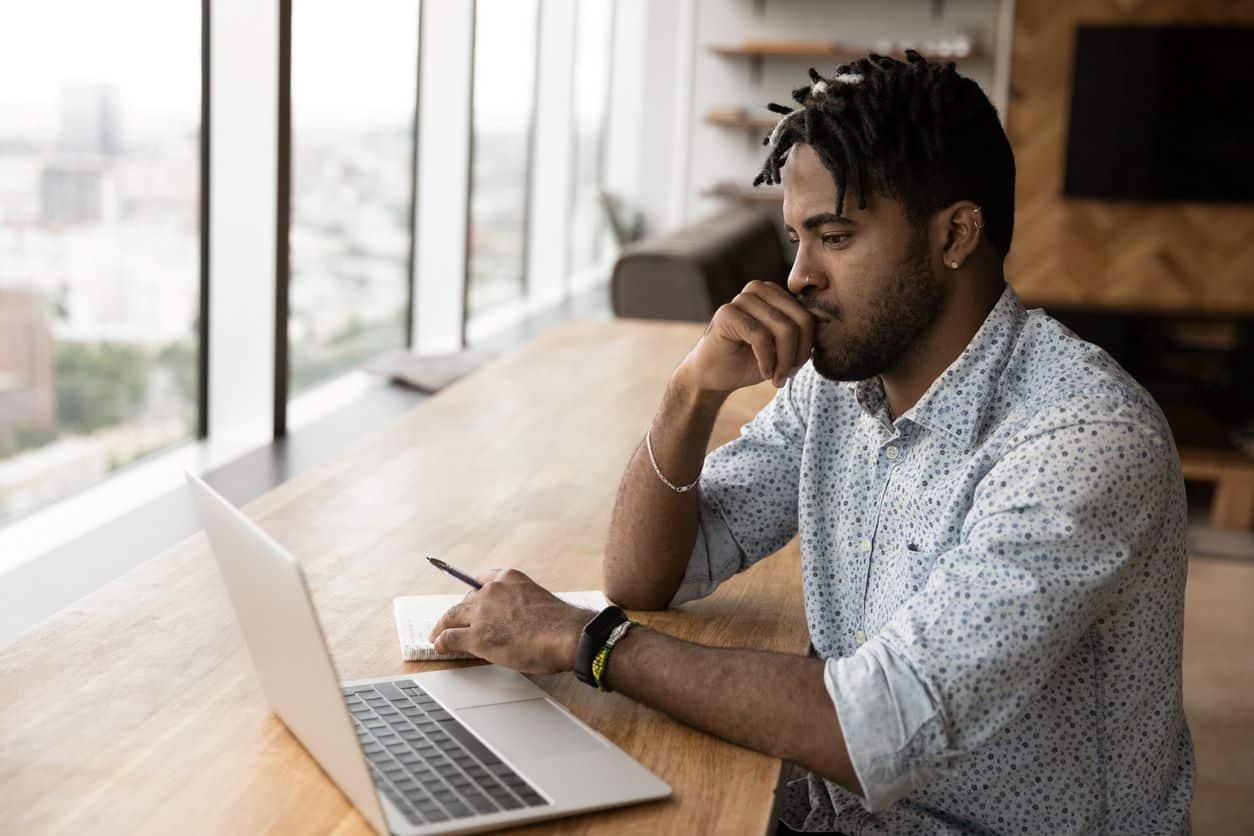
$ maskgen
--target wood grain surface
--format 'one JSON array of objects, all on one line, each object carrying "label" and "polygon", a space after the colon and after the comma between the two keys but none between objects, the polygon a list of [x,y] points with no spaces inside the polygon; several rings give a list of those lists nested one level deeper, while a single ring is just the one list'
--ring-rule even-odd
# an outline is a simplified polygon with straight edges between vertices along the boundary
[{"label": "wood grain surface", "polygon": [[[339,674],[345,679],[416,672],[459,663],[402,663],[392,618],[391,599],[398,594],[462,592],[459,582],[429,568],[422,555],[440,555],[463,569],[515,566],[553,590],[599,587],[603,544],[620,475],[653,415],[670,372],[701,333],[699,325],[617,321],[565,325],[451,387],[324,465],[272,490],[247,506],[246,512],[297,557],[305,568]],[[266,706],[205,538],[199,533],[53,617],[0,651],[0,830],[10,833],[367,833],[369,827]],[[599,694],[565,674],[535,678],[542,687],[672,786],[673,799],[532,826],[525,832],[684,833],[760,833],[767,829],[780,762],[696,731],[616,694]],[[670,612],[632,614],[650,626],[701,643],[803,653],[808,648],[796,540],[781,553],[728,582],[714,596]],[[711,446],[726,442],[769,399],[773,390],[767,384],[736,393],[720,417]]]},{"label": "wood grain surface", "polygon": [[1014,238],[1006,265],[1006,275],[1028,306],[1094,309],[1118,312],[1197,313],[1245,316],[1254,315],[1254,206],[1232,204],[1119,202],[1066,197],[1062,195],[1072,86],[1075,34],[1077,25],[1254,25],[1254,0],[1020,0],[1015,5],[1010,97],[1006,129],[1016,157],[1016,210]]}]

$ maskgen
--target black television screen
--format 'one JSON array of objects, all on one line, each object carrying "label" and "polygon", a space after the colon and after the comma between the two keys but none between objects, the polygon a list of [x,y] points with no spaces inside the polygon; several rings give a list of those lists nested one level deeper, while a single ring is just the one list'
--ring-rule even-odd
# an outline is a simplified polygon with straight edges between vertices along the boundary
[{"label": "black television screen", "polygon": [[1077,27],[1064,183],[1064,195],[1114,200],[1246,203],[1254,200],[1254,27],[1134,26],[1085,25]]}]

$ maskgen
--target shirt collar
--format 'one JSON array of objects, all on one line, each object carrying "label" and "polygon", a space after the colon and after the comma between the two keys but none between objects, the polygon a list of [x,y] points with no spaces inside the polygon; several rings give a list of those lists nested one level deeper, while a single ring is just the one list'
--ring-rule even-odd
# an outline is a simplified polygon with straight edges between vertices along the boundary
[{"label": "shirt collar", "polygon": [[[1012,287],[1007,282],[999,299],[960,355],[931,385],[914,405],[897,420],[908,419],[932,431],[949,437],[965,451],[970,449],[982,425],[984,414],[1001,374],[1017,341],[1026,313]],[[863,411],[870,416],[887,422],[887,401],[879,375],[848,384]]]}]

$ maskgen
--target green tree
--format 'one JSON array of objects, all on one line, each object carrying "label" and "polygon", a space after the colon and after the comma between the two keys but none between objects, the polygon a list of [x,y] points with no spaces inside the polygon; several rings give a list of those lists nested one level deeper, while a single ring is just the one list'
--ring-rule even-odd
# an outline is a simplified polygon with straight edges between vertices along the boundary
[{"label": "green tree", "polygon": [[136,346],[118,343],[95,343],[59,342],[56,351],[56,380],[58,420],[62,429],[86,433],[130,420],[143,404],[151,361],[147,352]]},{"label": "green tree", "polygon": [[158,363],[168,369],[174,381],[182,402],[195,404],[198,396],[198,374],[199,376],[197,349],[191,342],[181,341],[168,344],[162,348],[157,357]]}]

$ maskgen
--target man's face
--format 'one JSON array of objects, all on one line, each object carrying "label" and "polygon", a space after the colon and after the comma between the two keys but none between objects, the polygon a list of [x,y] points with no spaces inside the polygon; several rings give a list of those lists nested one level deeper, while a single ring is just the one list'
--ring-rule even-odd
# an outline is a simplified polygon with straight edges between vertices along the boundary
[{"label": "man's face", "polygon": [[888,371],[930,326],[940,312],[944,296],[929,255],[927,229],[911,227],[899,202],[876,194],[867,194],[867,209],[859,209],[852,188],[846,192],[842,217],[835,214],[837,188],[832,176],[809,144],[797,144],[791,149],[782,172],[784,192],[784,219],[790,238],[799,245],[788,283],[789,290],[819,318],[813,354],[814,369],[831,380],[862,380]]}]

